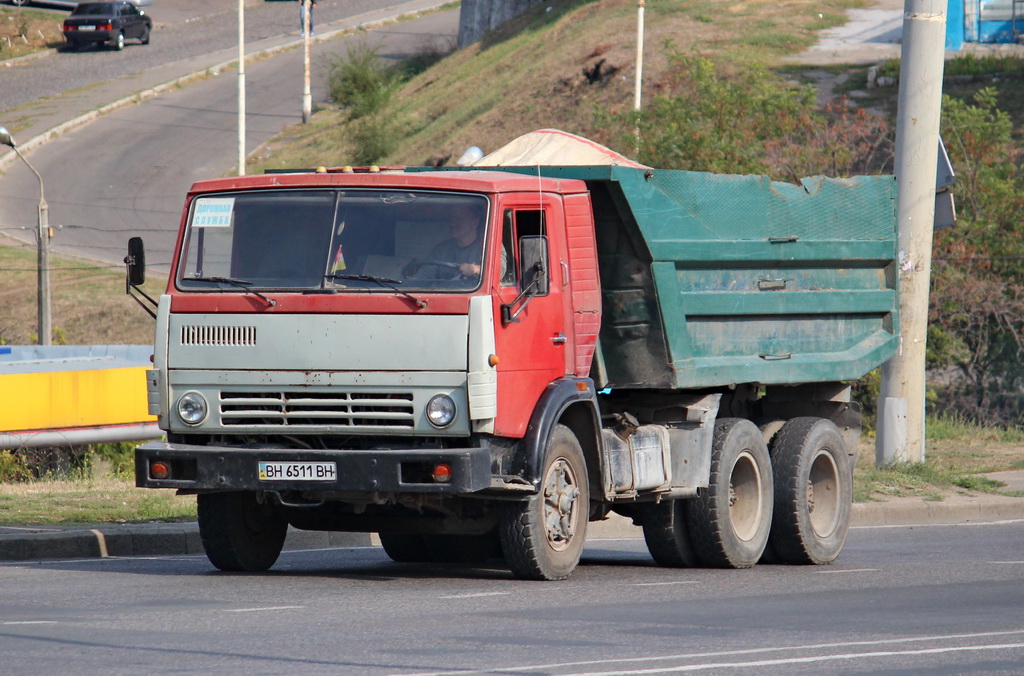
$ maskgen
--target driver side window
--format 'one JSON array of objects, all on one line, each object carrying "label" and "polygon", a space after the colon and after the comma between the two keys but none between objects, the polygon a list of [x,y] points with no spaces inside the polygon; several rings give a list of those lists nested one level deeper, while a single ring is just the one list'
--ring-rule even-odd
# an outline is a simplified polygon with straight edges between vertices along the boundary
[{"label": "driver side window", "polygon": [[522,272],[518,258],[519,247],[518,243],[522,237],[545,235],[545,216],[543,210],[529,209],[506,209],[503,214],[502,237],[502,266],[501,287],[521,286],[522,278]]}]

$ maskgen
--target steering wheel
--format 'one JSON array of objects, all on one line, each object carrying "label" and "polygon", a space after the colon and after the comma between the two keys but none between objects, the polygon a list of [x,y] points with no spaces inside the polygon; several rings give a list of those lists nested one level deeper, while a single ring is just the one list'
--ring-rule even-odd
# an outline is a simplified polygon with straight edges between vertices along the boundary
[{"label": "steering wheel", "polygon": [[449,262],[430,259],[415,259],[404,266],[401,274],[405,277],[412,277],[418,270],[424,266],[435,266],[440,269],[438,274],[432,278],[444,280],[453,280],[457,279],[461,276],[459,264]]}]

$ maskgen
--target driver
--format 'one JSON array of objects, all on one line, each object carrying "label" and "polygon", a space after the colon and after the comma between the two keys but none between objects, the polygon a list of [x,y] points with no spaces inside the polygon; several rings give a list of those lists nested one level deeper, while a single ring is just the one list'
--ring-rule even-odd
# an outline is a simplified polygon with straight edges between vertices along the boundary
[{"label": "driver", "polygon": [[431,258],[439,261],[456,264],[462,277],[471,277],[480,276],[483,247],[482,237],[484,221],[479,218],[477,209],[463,207],[454,211],[449,231],[450,238],[442,241],[433,248]]}]

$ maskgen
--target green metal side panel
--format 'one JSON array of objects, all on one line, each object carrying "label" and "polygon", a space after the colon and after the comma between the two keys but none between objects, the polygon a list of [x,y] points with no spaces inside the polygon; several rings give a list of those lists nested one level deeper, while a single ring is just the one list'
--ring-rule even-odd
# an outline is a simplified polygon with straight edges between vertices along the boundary
[{"label": "green metal side panel", "polygon": [[700,388],[745,383],[778,384],[849,380],[858,378],[890,358],[898,346],[895,181],[891,176],[803,179],[800,184],[776,183],[765,177],[603,166],[593,167],[522,167],[502,170],[586,180],[594,199],[604,310],[601,344],[604,384],[616,387]]}]

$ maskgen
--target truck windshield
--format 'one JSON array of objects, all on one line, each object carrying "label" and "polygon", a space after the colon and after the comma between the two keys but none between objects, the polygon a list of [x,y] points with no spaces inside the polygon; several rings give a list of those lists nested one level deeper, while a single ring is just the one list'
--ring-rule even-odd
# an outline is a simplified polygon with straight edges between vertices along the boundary
[{"label": "truck windshield", "polygon": [[[279,190],[207,194],[193,200],[177,277],[178,289],[245,293],[249,290],[267,289],[395,292],[391,284],[405,291],[466,291],[478,287],[483,259],[488,203],[484,196],[423,191],[348,189]],[[224,280],[244,280],[244,284],[231,284]]]}]

